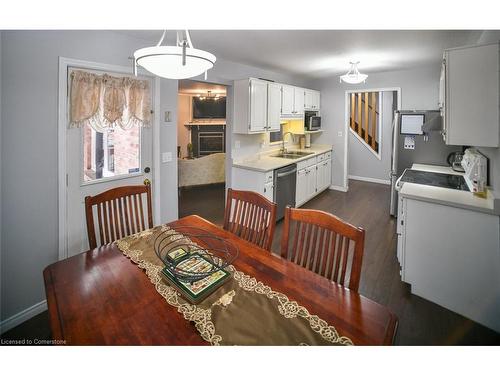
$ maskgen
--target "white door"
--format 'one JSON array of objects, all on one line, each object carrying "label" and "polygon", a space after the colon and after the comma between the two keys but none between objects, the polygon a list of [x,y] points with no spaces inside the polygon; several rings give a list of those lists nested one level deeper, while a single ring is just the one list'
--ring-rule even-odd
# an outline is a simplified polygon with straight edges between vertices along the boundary
[{"label": "white door", "polygon": [[282,88],[282,103],[281,113],[289,115],[293,113],[294,109],[294,87],[292,86],[283,85]]},{"label": "white door", "polygon": [[318,191],[322,190],[325,184],[325,165],[324,160],[317,165],[316,176],[316,185],[317,191]]},{"label": "white door", "polygon": [[250,80],[250,132],[259,131],[265,131],[267,124],[267,82],[256,80]]},{"label": "white door", "polygon": [[320,92],[318,91],[312,91],[312,108],[317,111],[318,110],[320,109]]},{"label": "white door", "polygon": [[296,207],[298,207],[302,205],[307,199],[307,171],[304,167],[304,169],[302,169],[297,172],[296,189]]},{"label": "white door", "polygon": [[306,199],[308,199],[312,197],[316,194],[317,173],[317,167],[318,166],[315,165],[311,166],[306,169],[307,179]]},{"label": "white door", "polygon": [[268,86],[268,117],[267,121],[268,131],[280,131],[281,99],[281,86],[277,84],[269,83]]},{"label": "white door", "polygon": [[[86,196],[93,196],[109,189],[121,186],[144,184],[145,179],[149,179],[153,187],[152,158],[152,127],[139,127],[135,126],[128,130],[124,130],[117,126],[113,129],[102,133],[94,131],[88,124],[80,128],[66,128],[66,168],[67,180],[66,203],[67,210],[66,235],[67,255],[71,256],[89,249],[85,216],[84,200]],[[150,86],[153,90],[153,82],[149,77],[141,77],[141,79],[150,79],[152,84]],[[121,75],[109,71],[110,75]]]},{"label": "white door", "polygon": [[294,114],[304,114],[304,109],[305,91],[303,88],[295,87],[294,90]]},{"label": "white door", "polygon": [[305,108],[308,109],[313,109],[313,91],[311,90],[305,90]]},{"label": "white door", "polygon": [[274,184],[272,181],[270,182],[265,183],[264,188],[264,195],[269,201],[273,202],[274,200]]},{"label": "white door", "polygon": [[331,159],[327,159],[325,162],[325,167],[324,171],[325,175],[324,179],[325,185],[324,187],[326,188],[330,186],[331,184],[332,170],[331,163]]}]

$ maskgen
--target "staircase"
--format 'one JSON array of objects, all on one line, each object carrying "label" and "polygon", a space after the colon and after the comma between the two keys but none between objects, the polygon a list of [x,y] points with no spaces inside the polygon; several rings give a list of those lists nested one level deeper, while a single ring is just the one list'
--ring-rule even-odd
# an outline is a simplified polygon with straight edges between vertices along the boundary
[{"label": "staircase", "polygon": [[358,93],[350,93],[350,130],[358,136],[357,138],[376,154],[379,155],[379,140],[380,124],[378,107],[379,99],[379,92],[362,92]]}]

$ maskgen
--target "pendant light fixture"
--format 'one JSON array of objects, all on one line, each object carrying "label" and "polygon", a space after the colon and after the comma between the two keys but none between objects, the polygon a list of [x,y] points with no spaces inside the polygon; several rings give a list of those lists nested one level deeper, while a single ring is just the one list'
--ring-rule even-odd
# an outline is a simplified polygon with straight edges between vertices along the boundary
[{"label": "pendant light fixture", "polygon": [[177,41],[175,46],[162,46],[167,31],[165,30],[156,46],[143,48],[134,52],[134,74],[137,74],[137,67],[138,65],[158,76],[169,79],[184,79],[194,77],[205,73],[206,80],[206,72],[214,66],[216,58],[213,54],[205,51],[193,48],[190,36],[189,31],[185,30],[184,34],[178,30],[177,35]]},{"label": "pendant light fixture", "polygon": [[359,61],[354,63],[350,62],[351,67],[350,68],[348,72],[344,75],[340,76],[340,82],[344,81],[345,83],[354,84],[358,84],[362,82],[365,82],[368,76],[367,74],[363,74],[359,72],[357,66],[359,63]]}]

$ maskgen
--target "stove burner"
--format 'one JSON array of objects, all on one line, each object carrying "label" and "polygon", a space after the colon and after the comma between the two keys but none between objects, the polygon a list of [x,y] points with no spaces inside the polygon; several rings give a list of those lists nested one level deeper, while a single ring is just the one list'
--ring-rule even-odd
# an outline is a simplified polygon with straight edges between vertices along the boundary
[{"label": "stove burner", "polygon": [[417,170],[407,169],[400,180],[401,182],[405,182],[419,184],[427,185],[465,191],[470,191],[463,176],[459,175],[453,175],[441,173],[437,173]]}]

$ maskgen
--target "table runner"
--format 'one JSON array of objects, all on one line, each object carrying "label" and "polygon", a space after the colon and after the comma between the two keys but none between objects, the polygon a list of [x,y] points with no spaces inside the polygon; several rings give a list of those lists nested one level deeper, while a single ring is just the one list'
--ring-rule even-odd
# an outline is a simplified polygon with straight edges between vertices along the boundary
[{"label": "table runner", "polygon": [[115,242],[118,248],[139,267],[145,270],[146,274],[160,295],[187,320],[192,321],[202,338],[213,345],[353,345],[352,340],[338,334],[335,328],[294,301],[290,301],[285,294],[274,291],[268,286],[231,266],[227,268],[233,274],[232,278],[203,301],[197,305],[190,304],[172,287],[165,282],[161,276],[164,265],[154,252],[154,242],[157,236],[164,231],[170,231],[189,240],[189,236],[177,232],[165,224],[124,238]]}]

